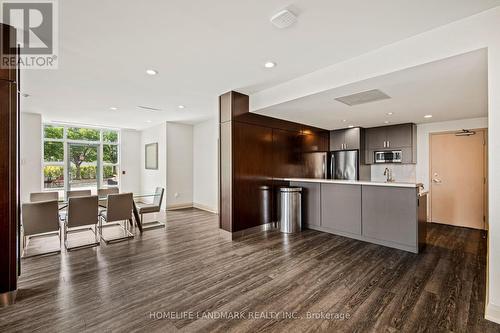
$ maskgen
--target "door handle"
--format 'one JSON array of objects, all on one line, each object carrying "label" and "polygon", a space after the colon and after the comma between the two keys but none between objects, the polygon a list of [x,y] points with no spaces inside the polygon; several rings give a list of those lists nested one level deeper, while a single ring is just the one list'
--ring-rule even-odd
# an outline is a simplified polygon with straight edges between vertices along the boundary
[{"label": "door handle", "polygon": [[441,184],[442,182],[443,181],[437,178],[433,178],[432,181],[433,183],[437,184]]}]

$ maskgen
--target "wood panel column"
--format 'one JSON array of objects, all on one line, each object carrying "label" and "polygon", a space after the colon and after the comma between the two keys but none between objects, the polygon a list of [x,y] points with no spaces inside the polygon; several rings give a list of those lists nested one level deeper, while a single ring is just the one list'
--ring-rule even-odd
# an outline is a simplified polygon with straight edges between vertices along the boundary
[{"label": "wood panel column", "polygon": [[233,232],[233,141],[233,120],[238,116],[249,112],[249,96],[237,92],[231,91],[224,94],[219,97],[219,118],[220,124],[219,128],[220,160],[220,173],[219,177],[220,181],[220,198],[219,202],[220,222],[220,228],[229,232]]},{"label": "wood panel column", "polygon": [[18,91],[19,73],[17,67],[6,67],[3,59],[11,59],[16,65],[18,57],[16,43],[16,32],[14,28],[4,24],[0,24],[0,56],[1,60],[0,67],[0,306],[10,304],[14,301],[17,287],[17,278],[20,266],[18,242],[19,214],[19,145],[19,115],[18,108],[19,96]]}]

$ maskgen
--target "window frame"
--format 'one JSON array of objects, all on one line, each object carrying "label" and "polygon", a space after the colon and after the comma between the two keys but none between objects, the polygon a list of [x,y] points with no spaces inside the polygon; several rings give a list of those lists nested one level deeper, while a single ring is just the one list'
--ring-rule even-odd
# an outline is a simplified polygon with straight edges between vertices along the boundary
[{"label": "window frame", "polygon": [[[117,186],[121,187],[120,167],[121,163],[121,138],[122,134],[120,129],[109,127],[101,127],[67,123],[69,124],[59,123],[45,122],[42,123],[41,158],[41,187],[42,191],[67,191],[69,187],[68,170],[68,148],[69,144],[86,144],[97,145],[99,150],[98,170],[99,176],[97,180],[97,189],[100,189],[108,187],[104,182],[104,167],[107,166],[117,167],[118,173]],[[45,188],[45,176],[44,171],[46,166],[52,166],[63,167],[64,179],[64,184],[63,188]],[[82,140],[76,140],[68,139],[67,134],[69,128],[83,128],[97,130],[99,131],[99,140],[94,141]],[[64,151],[63,154],[63,162],[57,162],[45,161],[45,142],[62,142]],[[103,149],[104,145],[112,145],[117,147],[117,163],[108,163],[104,162]],[[45,138],[45,126],[62,127],[63,129],[63,138],[61,139]],[[117,142],[112,142],[104,141],[103,131],[112,131],[117,133]]]}]

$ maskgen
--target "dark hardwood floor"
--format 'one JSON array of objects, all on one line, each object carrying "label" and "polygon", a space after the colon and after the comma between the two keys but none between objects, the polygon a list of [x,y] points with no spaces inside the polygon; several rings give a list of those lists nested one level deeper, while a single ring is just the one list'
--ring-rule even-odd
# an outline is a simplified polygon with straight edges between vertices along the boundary
[{"label": "dark hardwood floor", "polygon": [[[219,236],[217,216],[195,209],[168,212],[167,228],[147,231],[130,241],[50,256],[24,259],[16,305],[0,309],[0,332],[131,332],[135,331],[190,332],[315,332],[500,332],[500,326],[482,319],[484,310],[486,241],[479,231],[433,224],[429,226],[427,251],[418,255],[315,231],[308,230],[296,235],[287,236],[274,231],[254,235],[232,242]],[[209,315],[226,317],[215,319],[203,317]],[[233,318],[237,313],[245,319]]]}]

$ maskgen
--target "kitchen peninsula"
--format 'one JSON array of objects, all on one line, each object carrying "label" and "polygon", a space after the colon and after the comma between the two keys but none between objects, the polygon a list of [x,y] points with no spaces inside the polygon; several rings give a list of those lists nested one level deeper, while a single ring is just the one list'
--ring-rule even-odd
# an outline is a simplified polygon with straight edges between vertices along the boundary
[{"label": "kitchen peninsula", "polygon": [[291,186],[302,187],[303,227],[382,245],[416,253],[422,250],[425,243],[426,231],[427,199],[427,192],[421,192],[421,185],[413,183],[380,182],[298,178],[285,178],[284,181],[289,182]]}]

